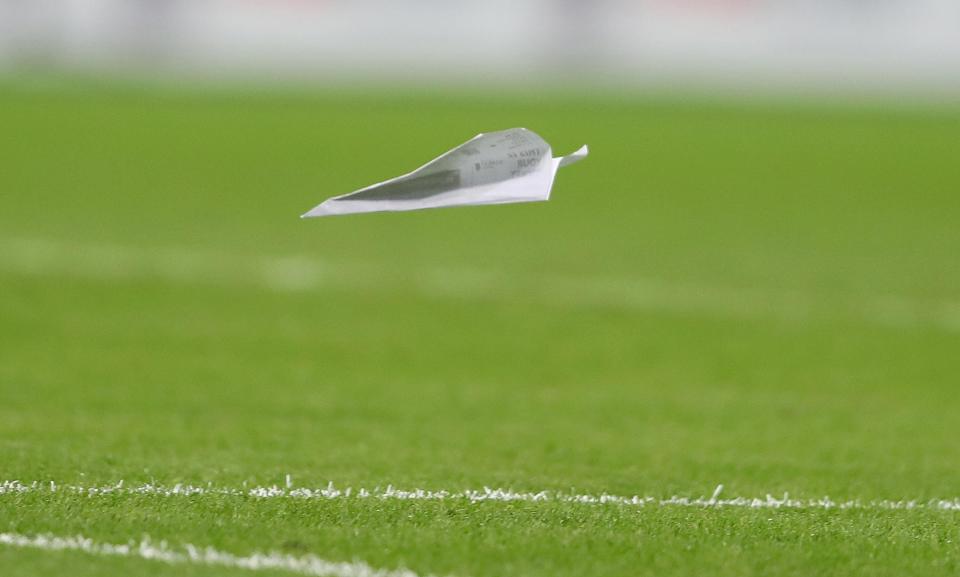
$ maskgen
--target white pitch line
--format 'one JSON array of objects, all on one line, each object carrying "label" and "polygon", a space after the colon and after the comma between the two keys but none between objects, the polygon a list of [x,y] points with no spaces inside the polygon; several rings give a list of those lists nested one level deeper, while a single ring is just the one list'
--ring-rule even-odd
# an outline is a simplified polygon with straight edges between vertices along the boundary
[{"label": "white pitch line", "polygon": [[50,534],[30,535],[15,533],[0,533],[0,544],[10,547],[48,551],[78,551],[97,556],[134,558],[160,562],[171,565],[187,564],[224,567],[256,571],[282,571],[313,577],[419,577],[415,572],[406,569],[390,570],[374,568],[363,562],[337,562],[325,560],[313,555],[293,556],[274,552],[268,553],[256,553],[246,556],[232,554],[209,547],[201,547],[189,544],[174,547],[163,541],[155,542],[146,537],[139,541],[133,540],[121,544],[103,543],[81,536],[58,536]]},{"label": "white pitch line", "polygon": [[960,498],[944,499],[834,499],[827,496],[816,498],[795,498],[786,493],[780,496],[767,494],[762,497],[722,497],[723,485],[718,485],[710,496],[689,497],[681,496],[660,497],[635,495],[628,496],[605,493],[568,493],[548,490],[520,492],[501,488],[492,488],[456,490],[398,489],[391,485],[384,488],[338,488],[332,483],[320,488],[294,487],[288,482],[284,486],[228,487],[212,485],[177,484],[170,486],[151,483],[129,487],[122,481],[113,484],[84,486],[35,481],[26,484],[16,480],[0,481],[0,496],[36,493],[73,495],[90,498],[112,495],[141,495],[167,497],[224,496],[245,497],[257,499],[281,499],[330,501],[355,499],[360,500],[433,501],[474,503],[493,502],[522,502],[565,503],[591,505],[614,505],[643,508],[650,507],[734,508],[800,510],[932,510],[960,512]]},{"label": "white pitch line", "polygon": [[253,287],[282,292],[292,292],[343,289],[382,292],[407,291],[424,297],[474,301],[521,301],[576,308],[611,308],[628,311],[660,311],[794,322],[837,317],[878,325],[904,328],[931,327],[960,332],[960,301],[919,300],[889,295],[822,295],[800,292],[750,289],[670,282],[657,279],[546,275],[449,267],[423,267],[405,270],[383,265],[330,262],[306,256],[251,256],[200,249],[146,248],[113,244],[78,243],[44,239],[0,239],[0,273],[34,276],[66,276],[91,279],[132,281],[158,279],[171,283]]}]

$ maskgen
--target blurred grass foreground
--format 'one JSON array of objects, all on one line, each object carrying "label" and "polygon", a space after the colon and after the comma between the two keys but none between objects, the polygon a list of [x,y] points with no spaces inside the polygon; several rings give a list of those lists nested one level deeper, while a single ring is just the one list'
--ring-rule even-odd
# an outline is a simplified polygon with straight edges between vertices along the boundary
[{"label": "blurred grass foreground", "polygon": [[[949,575],[960,569],[960,522],[955,511],[925,503],[956,498],[960,481],[956,385],[960,362],[960,164],[956,160],[960,113],[956,108],[721,103],[704,100],[550,93],[462,94],[453,92],[176,90],[67,81],[62,90],[7,79],[0,89],[0,481],[42,482],[31,491],[0,493],[0,530],[7,538],[52,534],[121,544],[143,536],[242,553],[278,551],[443,575],[830,574]],[[589,142],[594,155],[563,174],[547,203],[300,221],[297,216],[323,199],[407,171],[479,132],[517,126],[534,128],[561,152]],[[767,510],[574,503],[269,499],[222,494],[185,498],[136,493],[85,496],[53,490],[65,485],[206,483],[239,488],[285,483],[294,485],[449,490],[476,488],[707,497],[722,483],[724,496],[918,500],[920,509]],[[231,574],[229,567],[147,565],[149,560],[2,547],[0,561],[6,575],[72,574]]]}]

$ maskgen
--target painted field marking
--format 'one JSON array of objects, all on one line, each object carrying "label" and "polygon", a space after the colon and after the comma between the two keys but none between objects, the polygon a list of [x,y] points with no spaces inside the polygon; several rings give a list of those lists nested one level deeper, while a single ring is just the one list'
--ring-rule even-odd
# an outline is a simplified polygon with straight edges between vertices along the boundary
[{"label": "painted field marking", "polygon": [[718,485],[710,496],[689,497],[685,496],[656,497],[635,495],[628,496],[605,493],[583,493],[551,491],[521,492],[508,489],[490,488],[457,490],[399,489],[389,484],[386,488],[339,488],[332,484],[318,488],[294,487],[288,480],[284,486],[227,487],[210,484],[202,485],[185,484],[165,485],[152,483],[130,486],[121,481],[113,484],[84,486],[58,484],[52,481],[23,483],[16,480],[0,481],[0,496],[35,493],[75,495],[90,498],[114,495],[142,495],[166,497],[229,496],[263,499],[324,500],[364,500],[439,501],[472,503],[495,502],[534,502],[643,507],[745,508],[754,509],[815,510],[921,510],[960,511],[960,498],[862,500],[858,499],[835,499],[827,496],[816,498],[795,498],[786,493],[780,496],[767,494],[762,497],[723,497],[723,485]]},{"label": "painted field marking", "polygon": [[253,287],[280,292],[296,292],[340,289],[379,293],[405,291],[424,297],[474,301],[521,301],[576,308],[609,308],[626,311],[660,311],[794,322],[835,317],[900,328],[931,327],[960,332],[960,301],[926,301],[891,295],[831,295],[829,304],[817,295],[796,291],[778,291],[715,286],[640,278],[544,275],[451,267],[422,267],[407,271],[384,265],[335,262],[304,256],[263,256],[241,255],[205,249],[148,248],[102,243],[78,243],[46,239],[0,238],[0,273],[34,276],[61,276],[105,280],[160,280],[171,283]]},{"label": "painted field marking", "polygon": [[30,535],[15,533],[0,533],[0,544],[8,547],[49,551],[77,551],[97,556],[134,558],[160,562],[171,565],[187,564],[224,567],[257,571],[282,571],[314,577],[418,577],[417,573],[406,569],[388,570],[375,568],[363,562],[337,562],[325,560],[313,555],[295,556],[278,553],[256,553],[246,556],[236,555],[209,547],[201,547],[190,544],[171,546],[165,541],[153,541],[147,537],[119,544],[99,542],[82,536],[58,536],[50,534]]}]

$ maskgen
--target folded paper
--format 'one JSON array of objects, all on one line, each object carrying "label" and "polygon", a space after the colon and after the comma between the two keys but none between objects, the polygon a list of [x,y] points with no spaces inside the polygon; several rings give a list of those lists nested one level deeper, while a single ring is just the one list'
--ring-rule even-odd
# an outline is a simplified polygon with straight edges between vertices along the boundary
[{"label": "folded paper", "polygon": [[344,195],[331,198],[304,214],[302,218],[382,211],[404,211],[455,206],[497,204],[543,201],[548,200],[557,170],[585,158],[588,153],[587,145],[567,156],[554,158],[549,144],[537,134],[524,128],[518,128],[479,135],[410,173]]}]

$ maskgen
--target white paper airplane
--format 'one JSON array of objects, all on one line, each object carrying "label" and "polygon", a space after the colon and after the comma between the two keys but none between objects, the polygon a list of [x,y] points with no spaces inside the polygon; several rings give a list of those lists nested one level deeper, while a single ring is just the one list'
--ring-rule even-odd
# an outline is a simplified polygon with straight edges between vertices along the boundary
[{"label": "white paper airplane", "polygon": [[587,145],[565,157],[554,158],[549,144],[537,134],[524,128],[508,130],[479,135],[412,172],[359,190],[352,193],[331,198],[304,214],[301,218],[383,211],[404,211],[453,206],[499,204],[541,201],[548,201],[557,170],[585,158],[588,153]]}]

